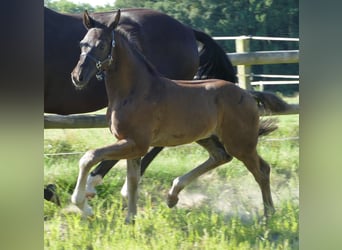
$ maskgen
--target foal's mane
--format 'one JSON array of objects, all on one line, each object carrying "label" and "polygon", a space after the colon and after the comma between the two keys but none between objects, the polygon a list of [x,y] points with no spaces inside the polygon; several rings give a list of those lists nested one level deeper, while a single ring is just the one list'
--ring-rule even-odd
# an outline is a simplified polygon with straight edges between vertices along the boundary
[{"label": "foal's mane", "polygon": [[116,33],[120,34],[121,38],[128,44],[128,46],[133,53],[135,57],[139,59],[146,67],[149,72],[154,75],[161,75],[152,63],[142,54],[141,50],[142,48],[137,47],[140,43],[139,39],[134,34],[134,32],[128,32],[124,29],[119,26],[115,29]]}]

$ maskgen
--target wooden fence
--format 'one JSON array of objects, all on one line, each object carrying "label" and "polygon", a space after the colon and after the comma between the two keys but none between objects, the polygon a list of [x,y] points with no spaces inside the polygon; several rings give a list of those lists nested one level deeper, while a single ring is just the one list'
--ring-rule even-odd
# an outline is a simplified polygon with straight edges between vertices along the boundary
[{"label": "wooden fence", "polygon": [[[252,82],[251,77],[253,74],[250,69],[250,65],[265,64],[299,63],[299,50],[273,51],[265,51],[249,52],[249,41],[254,39],[257,40],[269,40],[292,41],[299,41],[299,38],[285,38],[263,37],[240,36],[238,37],[212,37],[216,40],[235,40],[236,49],[236,53],[227,53],[233,65],[237,65],[237,75],[239,79],[239,86],[246,89],[251,89],[253,85],[274,84],[298,84],[300,80],[288,81],[280,81]],[[108,126],[105,115],[99,114],[92,114],[62,115],[44,114],[44,129],[61,128],[69,129],[74,128],[103,128]],[[287,113],[275,113],[272,115],[299,114],[299,105],[295,103]],[[299,79],[299,76],[279,76],[273,75],[273,77],[277,77],[279,78],[284,77],[288,78]],[[271,75],[259,75],[262,77],[266,77]]]},{"label": "wooden fence", "polygon": [[[263,85],[270,84],[299,84],[299,80],[297,81],[283,81],[279,82],[271,81],[264,81],[252,82],[253,76],[257,76],[251,72],[251,65],[270,64],[295,63],[299,63],[299,50],[273,51],[266,51],[250,52],[250,42],[253,40],[282,41],[291,42],[299,42],[299,38],[270,37],[252,36],[237,36],[233,37],[213,37],[214,40],[235,40],[235,51],[238,53],[231,53],[227,54],[231,60],[233,64],[237,66],[237,74],[238,78],[239,86],[246,89],[251,89],[253,85],[260,85],[262,91]],[[273,77],[271,76],[265,76],[268,77]],[[282,76],[287,78],[287,76]],[[299,76],[296,78],[299,79]]]},{"label": "wooden fence", "polygon": [[[44,129],[68,129],[91,128],[105,128],[109,126],[106,120],[106,116],[103,114],[86,114],[64,115],[44,114]],[[299,105],[293,104],[290,109],[285,113],[272,113],[272,115],[278,115],[299,114]]]}]

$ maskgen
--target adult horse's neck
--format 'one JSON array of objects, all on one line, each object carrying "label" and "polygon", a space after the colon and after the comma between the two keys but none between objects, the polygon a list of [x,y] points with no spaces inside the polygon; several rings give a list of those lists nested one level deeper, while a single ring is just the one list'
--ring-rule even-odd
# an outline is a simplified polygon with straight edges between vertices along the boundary
[{"label": "adult horse's neck", "polygon": [[108,68],[106,79],[106,85],[108,98],[110,102],[118,98],[124,98],[130,95],[134,92],[144,93],[144,92],[149,90],[154,81],[152,79],[159,76],[159,74],[156,70],[133,45],[132,45],[121,31],[115,31],[115,45],[113,58],[114,60],[113,64],[109,70]]}]

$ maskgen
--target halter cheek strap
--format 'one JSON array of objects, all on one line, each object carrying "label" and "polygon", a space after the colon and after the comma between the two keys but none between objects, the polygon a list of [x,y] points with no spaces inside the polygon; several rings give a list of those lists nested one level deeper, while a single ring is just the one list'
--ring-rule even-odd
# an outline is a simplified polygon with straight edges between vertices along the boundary
[{"label": "halter cheek strap", "polygon": [[98,60],[98,59],[90,54],[91,53],[82,52],[81,55],[82,56],[88,57],[95,62],[96,67],[98,71],[97,70],[96,76],[97,80],[102,81],[103,79],[103,73],[104,71],[103,66],[106,62],[107,63],[109,67],[112,64],[113,60],[112,53],[113,55],[113,50],[115,46],[114,34],[114,30],[113,29],[112,34],[111,49],[109,54],[107,57],[107,58],[102,61]]}]

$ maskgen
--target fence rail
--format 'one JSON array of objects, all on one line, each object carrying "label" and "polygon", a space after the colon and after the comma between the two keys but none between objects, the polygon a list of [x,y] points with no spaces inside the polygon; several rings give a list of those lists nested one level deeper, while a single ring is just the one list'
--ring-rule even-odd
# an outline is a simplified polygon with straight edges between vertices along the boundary
[{"label": "fence rail", "polygon": [[106,120],[106,116],[101,114],[91,114],[84,115],[86,114],[68,115],[56,115],[50,114],[46,115],[45,113],[44,118],[44,128],[47,129],[56,129],[61,128],[59,129],[66,128],[64,129],[86,128],[103,128],[108,127],[108,124]]},{"label": "fence rail", "polygon": [[214,36],[216,37],[211,37],[215,40],[244,40],[242,39],[249,40],[257,40],[282,41],[290,41],[299,42],[299,38],[295,38],[279,37],[275,37],[257,36]]},{"label": "fence rail", "polygon": [[[105,128],[109,126],[106,120],[106,115],[102,114],[80,115],[79,114],[75,115],[64,115],[44,114],[44,129],[68,129],[91,128]],[[270,115],[280,115],[299,114],[299,105],[293,103],[288,111],[280,113],[273,113]],[[264,114],[267,115],[269,114]]]},{"label": "fence rail", "polygon": [[299,50],[284,50],[280,51],[260,51],[254,52],[232,53],[227,53],[227,55],[231,61],[233,65],[256,65],[273,64],[294,63],[298,63],[299,61]]},{"label": "fence rail", "polygon": [[[299,63],[299,50],[271,51],[264,51],[250,52],[250,40],[284,41],[282,42],[299,42],[299,38],[272,37],[256,36],[235,36],[231,37],[227,36],[223,37],[213,37],[214,40],[235,40],[235,49],[237,53],[227,53],[233,64],[237,66],[237,73],[239,85],[243,88],[247,89],[251,89],[253,85],[260,85],[262,91],[263,85],[272,84],[265,81],[255,82],[254,81],[252,85],[252,78],[251,65],[270,64],[295,63]],[[284,82],[278,84],[294,84],[291,82]]]}]

